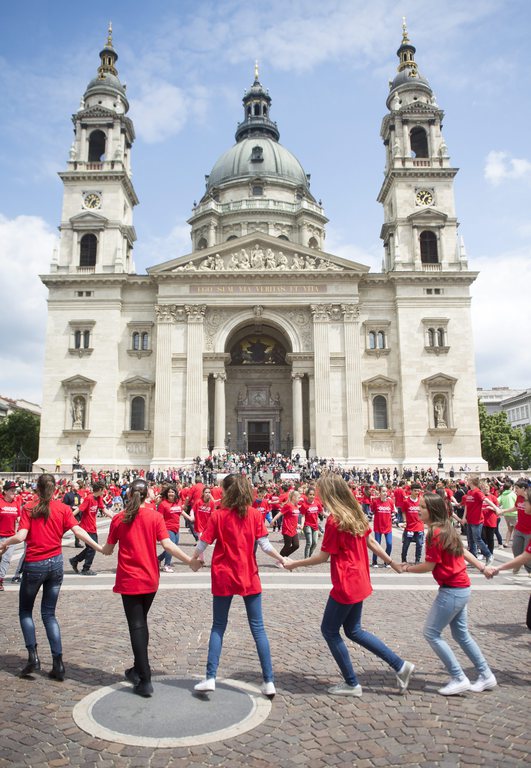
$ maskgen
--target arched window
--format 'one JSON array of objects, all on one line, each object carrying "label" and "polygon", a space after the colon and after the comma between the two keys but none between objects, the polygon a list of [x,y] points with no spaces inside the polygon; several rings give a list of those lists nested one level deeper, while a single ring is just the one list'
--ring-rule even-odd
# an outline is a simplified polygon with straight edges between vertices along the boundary
[{"label": "arched window", "polygon": [[265,105],[263,108],[263,114],[265,118],[267,115],[267,108]]},{"label": "arched window", "polygon": [[97,237],[93,234],[86,234],[81,238],[80,245],[80,267],[93,267],[96,265],[97,249]]},{"label": "arched window", "polygon": [[421,262],[424,264],[434,264],[438,263],[438,258],[437,237],[434,232],[427,230],[420,233],[420,240]]},{"label": "arched window", "polygon": [[445,346],[445,332],[444,328],[440,327],[437,330],[437,344],[440,348]]},{"label": "arched window", "polygon": [[410,143],[412,152],[416,158],[428,158],[429,156],[427,135],[425,130],[420,127],[414,127],[410,133]]},{"label": "arched window", "polygon": [[280,235],[279,234],[278,239],[282,240],[289,241],[289,238],[285,235]]},{"label": "arched window", "polygon": [[314,237],[309,238],[308,247],[316,249],[318,248],[318,242],[316,238]]},{"label": "arched window", "polygon": [[433,328],[429,328],[428,331],[428,344],[430,347],[434,347],[435,345],[436,338],[435,329]]},{"label": "arched window", "polygon": [[145,399],[140,396],[132,397],[131,404],[131,416],[130,427],[131,431],[143,431],[145,428]]},{"label": "arched window", "polygon": [[136,351],[140,349],[140,336],[139,332],[134,332],[132,335],[132,349]]},{"label": "arched window", "polygon": [[203,249],[207,248],[207,241],[203,236],[198,242],[198,249]]},{"label": "arched window", "polygon": [[378,331],[377,336],[377,348],[380,349],[385,349],[385,333],[382,331]]},{"label": "arched window", "polygon": [[82,334],[81,330],[76,330],[74,334],[74,345],[75,349],[81,349],[82,343]]},{"label": "arched window", "polygon": [[235,235],[231,235],[227,238],[227,242],[228,241],[237,239],[237,236]]},{"label": "arched window", "polygon": [[369,345],[369,349],[373,350],[376,349],[376,332],[374,331],[370,331],[368,335]]},{"label": "arched window", "polygon": [[105,159],[106,143],[106,135],[100,130],[96,130],[91,133],[89,139],[89,149],[88,162],[101,162]]},{"label": "arched window", "polygon": [[260,116],[260,104],[255,104],[254,107],[254,115],[256,116]]},{"label": "arched window", "polygon": [[143,332],[141,338],[141,348],[144,352],[145,351],[149,349],[149,335],[147,332]]},{"label": "arched window", "polygon": [[376,395],[373,400],[373,419],[374,429],[388,429],[387,399],[382,395]]},{"label": "arched window", "polygon": [[250,118],[251,116],[251,108],[252,107],[248,106],[246,111],[247,113],[247,117]]}]

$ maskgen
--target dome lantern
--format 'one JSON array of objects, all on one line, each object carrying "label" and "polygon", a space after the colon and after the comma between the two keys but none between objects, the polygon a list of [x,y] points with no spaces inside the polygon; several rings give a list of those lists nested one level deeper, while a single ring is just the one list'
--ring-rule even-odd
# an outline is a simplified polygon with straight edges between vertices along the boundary
[{"label": "dome lantern", "polygon": [[243,138],[258,137],[272,138],[275,142],[279,140],[279,132],[276,123],[269,119],[271,100],[269,93],[261,84],[259,78],[258,62],[255,62],[254,79],[253,84],[245,93],[242,101],[244,109],[244,120],[238,125],[235,136],[236,141],[240,142]]}]

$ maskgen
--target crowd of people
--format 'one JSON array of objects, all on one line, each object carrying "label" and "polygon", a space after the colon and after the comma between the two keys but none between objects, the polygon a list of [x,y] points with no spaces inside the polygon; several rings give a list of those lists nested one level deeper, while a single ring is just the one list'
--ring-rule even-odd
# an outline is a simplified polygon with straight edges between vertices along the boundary
[{"label": "crowd of people", "polygon": [[[219,466],[212,460],[194,468],[201,471],[191,478],[179,470],[159,478],[138,470],[127,477],[94,471],[83,481],[66,481],[44,473],[31,488],[5,481],[0,498],[0,590],[16,545],[25,542],[25,550],[12,581],[20,580],[19,617],[28,657],[22,676],[40,669],[33,612],[36,597],[42,586],[41,613],[52,655],[51,678],[65,679],[60,630],[55,611],[63,576],[62,537],[71,530],[81,551],[68,559],[73,572],[92,577],[95,552],[108,556],[118,547],[115,592],[121,595],[134,661],[124,675],[138,695],[148,697],[153,693],[148,651],[149,640],[148,615],[159,585],[160,572],[171,572],[173,556],[196,571],[203,567],[206,547],[214,545],[210,569],[213,599],[213,618],[204,679],[194,687],[199,695],[213,691],[232,599],[242,595],[262,670],[262,693],[270,698],[275,695],[273,665],[262,613],[260,577],[256,557],[258,547],[286,571],[329,562],[332,587],[320,629],[342,676],[342,682],[329,688],[330,695],[362,696],[362,690],[340,631],[342,627],[346,637],[379,657],[394,670],[399,693],[406,693],[415,664],[402,658],[361,625],[362,606],[371,593],[370,567],[392,568],[396,573],[431,573],[440,588],[425,623],[424,637],[441,660],[451,678],[438,692],[445,696],[494,688],[498,682],[468,629],[466,608],[471,595],[467,565],[492,578],[503,569],[531,573],[531,492],[529,480],[482,480],[474,474],[463,480],[441,480],[429,472],[398,478],[384,470],[370,473],[346,472],[329,461],[318,469],[286,460],[280,477],[260,462],[238,464],[233,455]],[[471,683],[442,634],[446,627],[477,670],[477,680]],[[196,541],[192,557],[179,547],[182,519]],[[98,514],[111,518],[107,540],[103,547],[98,540]],[[513,559],[494,567],[495,545],[512,548]],[[283,545],[279,553],[271,543],[268,532],[281,526]],[[393,559],[393,526],[401,530],[400,558]],[[302,535],[305,544],[304,559],[294,559]],[[505,538],[499,530],[500,519],[506,519]],[[411,543],[414,547],[414,562],[407,561]],[[531,599],[526,622],[531,630]]]}]

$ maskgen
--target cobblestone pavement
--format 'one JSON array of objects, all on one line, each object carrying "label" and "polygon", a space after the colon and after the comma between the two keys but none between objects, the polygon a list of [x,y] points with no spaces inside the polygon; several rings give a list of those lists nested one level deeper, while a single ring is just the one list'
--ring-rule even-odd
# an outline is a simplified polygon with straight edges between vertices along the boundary
[{"label": "cobblestone pavement", "polygon": [[[373,572],[375,591],[364,607],[364,624],[404,657],[418,665],[408,696],[396,695],[394,673],[379,660],[350,643],[350,651],[363,688],[362,699],[343,699],[327,695],[326,687],[339,681],[338,671],[319,632],[320,622],[328,591],[327,567],[287,574],[273,568],[270,560],[263,562],[264,614],[271,644],[278,690],[269,719],[252,731],[224,742],[188,748],[160,749],[127,746],[96,739],[78,729],[72,718],[72,707],[90,691],[123,680],[123,669],[131,664],[128,636],[120,598],[111,591],[114,560],[97,555],[94,566],[100,575],[90,578],[66,574],[58,612],[62,630],[67,678],[62,684],[48,679],[49,650],[37,607],[35,614],[43,672],[30,680],[17,677],[26,658],[17,617],[18,587],[9,585],[0,598],[2,641],[0,672],[0,767],[89,766],[120,768],[179,766],[243,766],[247,768],[351,766],[362,768],[393,766],[521,766],[528,761],[531,742],[529,731],[530,637],[524,623],[529,589],[504,576],[492,583],[473,576],[474,592],[469,611],[470,627],[500,683],[494,691],[444,698],[435,692],[447,678],[422,636],[422,625],[434,595],[431,577],[403,577],[382,569]],[[211,617],[207,570],[195,575],[179,564],[173,574],[162,574],[162,586],[150,612],[150,655],[154,674],[191,676],[203,674]],[[234,599],[218,675],[259,684],[259,661],[246,622],[243,601]],[[188,533],[183,536],[184,548],[190,550],[192,541]],[[75,552],[67,542],[64,561]],[[510,557],[506,551],[498,550],[497,559]]]}]

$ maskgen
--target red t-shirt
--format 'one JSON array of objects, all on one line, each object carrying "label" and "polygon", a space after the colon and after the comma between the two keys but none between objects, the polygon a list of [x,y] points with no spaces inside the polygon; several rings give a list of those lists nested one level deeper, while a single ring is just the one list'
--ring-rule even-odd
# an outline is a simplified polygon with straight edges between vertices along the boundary
[{"label": "red t-shirt", "polygon": [[119,544],[115,585],[112,591],[122,594],[149,594],[157,591],[159,582],[159,563],[157,557],[157,541],[169,538],[163,518],[160,513],[151,507],[141,506],[134,520],[130,523],[123,522],[124,512],[119,512],[111,521],[107,542],[111,545]]},{"label": "red t-shirt", "polygon": [[103,500],[101,496],[96,498],[91,494],[88,494],[83,500],[78,510],[81,514],[81,520],[78,524],[88,533],[97,533],[96,517],[99,510],[104,508]]},{"label": "red t-shirt", "polygon": [[180,518],[182,511],[182,502],[178,501],[175,501],[171,503],[167,500],[162,500],[158,507],[158,512],[162,514],[167,530],[178,533],[180,529]]},{"label": "red t-shirt", "polygon": [[261,513],[263,517],[266,517],[269,511],[269,502],[265,499],[257,499],[253,503],[253,508],[257,509]]},{"label": "red t-shirt", "polygon": [[473,525],[478,525],[483,523],[483,516],[482,507],[485,496],[479,488],[474,487],[463,497],[462,502],[465,508],[466,518],[466,523]]},{"label": "red t-shirt", "polygon": [[396,506],[401,508],[402,510],[403,508],[404,502],[406,497],[403,489],[399,487],[397,487],[394,491],[394,498]]},{"label": "red t-shirt", "polygon": [[372,589],[369,572],[369,563],[367,547],[367,536],[371,533],[368,527],[364,536],[356,536],[348,532],[339,530],[335,517],[331,513],[327,519],[321,549],[331,555],[331,573],[332,589],[329,596],[340,603],[348,605],[358,603],[365,599],[372,593]]},{"label": "red t-shirt", "polygon": [[2,496],[0,496],[0,537],[5,538],[13,536],[16,531],[16,522],[20,515],[20,501],[15,497],[10,503]]},{"label": "red t-shirt", "polygon": [[299,511],[298,507],[293,504],[288,502],[282,506],[281,511],[283,516],[281,534],[292,537],[297,536],[297,527]]},{"label": "red t-shirt", "polygon": [[274,493],[271,493],[267,496],[271,507],[271,510],[274,511],[279,509],[279,498],[278,494]]},{"label": "red t-shirt", "polygon": [[517,509],[517,521],[514,529],[526,535],[531,533],[531,515],[525,513],[525,498],[521,496],[517,496],[516,503],[515,505]]},{"label": "red t-shirt", "polygon": [[309,527],[313,530],[318,530],[318,518],[319,514],[322,514],[323,510],[322,504],[314,499],[314,501],[310,504],[307,500],[300,505],[300,511],[303,516],[304,514],[304,525]]},{"label": "red t-shirt", "polygon": [[487,503],[487,499],[497,505],[497,501],[496,497],[492,494],[488,494],[483,501],[483,505],[482,509],[484,520],[484,526],[491,528],[496,528],[497,526],[498,517],[495,511]]},{"label": "red t-shirt", "polygon": [[373,513],[373,528],[375,532],[386,534],[392,532],[392,515],[394,511],[394,503],[388,498],[385,502],[377,498],[371,501],[371,509]]},{"label": "red t-shirt", "polygon": [[34,501],[23,508],[19,525],[19,530],[28,530],[26,541],[27,548],[25,557],[28,562],[38,561],[54,557],[62,553],[62,538],[65,532],[78,525],[78,522],[74,516],[70,507],[61,502],[52,500],[49,505],[50,513],[47,521],[43,517],[35,518],[30,517],[30,510],[37,505]]},{"label": "red t-shirt", "polygon": [[434,529],[433,533],[433,537],[430,544],[426,544],[425,560],[436,564],[432,572],[434,578],[440,586],[457,587],[470,587],[470,580],[466,568],[466,563],[463,555],[457,556],[452,554],[441,547],[439,537],[440,529]]},{"label": "red t-shirt", "polygon": [[212,594],[216,596],[240,595],[245,596],[261,593],[262,589],[254,549],[256,540],[267,535],[263,517],[259,510],[248,506],[247,515],[241,519],[235,510],[221,507],[210,515],[205,529],[201,535],[201,540],[209,544],[215,543],[211,565]]},{"label": "red t-shirt", "polygon": [[200,500],[193,505],[194,520],[194,529],[196,533],[201,533],[206,527],[209,517],[215,508],[215,504],[213,500],[206,502]]},{"label": "red t-shirt", "polygon": [[415,501],[411,498],[406,498],[402,504],[402,510],[405,515],[405,523],[406,521],[405,530],[407,532],[415,532],[424,531],[424,524],[419,516],[419,507],[420,497],[419,495]]}]

